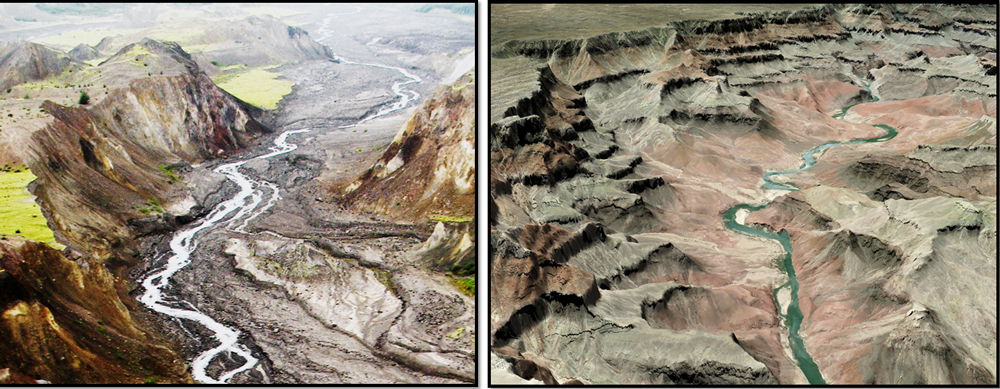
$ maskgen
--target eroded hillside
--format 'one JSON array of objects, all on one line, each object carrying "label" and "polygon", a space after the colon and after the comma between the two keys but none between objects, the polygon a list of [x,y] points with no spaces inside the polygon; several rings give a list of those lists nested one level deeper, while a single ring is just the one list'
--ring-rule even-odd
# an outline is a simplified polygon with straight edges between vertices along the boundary
[{"label": "eroded hillside", "polygon": [[420,220],[431,215],[438,215],[459,219],[470,218],[474,212],[475,171],[473,162],[475,151],[475,83],[473,73],[469,72],[454,84],[440,87],[407,122],[373,166],[342,190],[345,195],[343,200],[355,207],[407,220]]},{"label": "eroded hillside", "polygon": [[[0,70],[17,73],[0,96],[0,161],[3,165],[2,228],[0,280],[7,358],[0,360],[0,382],[74,384],[157,383],[463,383],[475,381],[475,273],[472,218],[475,92],[472,65],[471,17],[445,9],[358,4],[228,6],[224,4],[54,5],[0,6],[17,17],[0,16],[0,38],[15,41],[0,46]],[[331,183],[354,181],[382,153],[409,144],[398,172],[412,178],[360,185],[355,206],[344,207],[330,196]],[[415,196],[398,212],[389,189],[404,182]]]},{"label": "eroded hillside", "polygon": [[40,107],[45,116],[32,120],[26,117],[6,140],[21,147],[12,150],[18,161],[25,161],[36,178],[29,187],[58,242],[68,247],[64,253],[36,243],[6,237],[0,243],[3,250],[4,316],[8,323],[5,349],[10,351],[4,364],[17,373],[54,383],[161,382],[191,382],[188,371],[174,350],[176,346],[159,335],[150,335],[150,322],[136,318],[124,271],[141,260],[135,238],[157,231],[167,230],[196,216],[202,206],[173,170],[238,151],[255,143],[255,138],[269,131],[252,117],[258,111],[219,89],[178,45],[146,40],[126,47],[106,62],[98,72],[114,73],[118,62],[130,62],[137,51],[163,75],[118,80],[97,103],[64,105],[46,99]]}]

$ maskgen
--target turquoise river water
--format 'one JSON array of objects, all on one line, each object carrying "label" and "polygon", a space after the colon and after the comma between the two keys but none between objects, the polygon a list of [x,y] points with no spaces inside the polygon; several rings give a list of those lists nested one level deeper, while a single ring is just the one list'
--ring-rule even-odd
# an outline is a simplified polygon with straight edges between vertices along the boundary
[{"label": "turquoise river water", "polygon": [[[784,230],[775,233],[741,224],[735,220],[738,212],[744,209],[751,212],[766,208],[770,202],[761,205],[739,204],[727,210],[722,217],[727,229],[780,242],[784,252],[783,256],[778,259],[779,268],[787,274],[788,280],[772,290],[772,297],[778,305],[778,292],[784,288],[790,288],[790,300],[785,314],[779,313],[788,329],[789,346],[798,365],[810,384],[826,384],[818,367],[806,349],[799,332],[803,318],[798,297],[799,285],[792,260],[792,247],[789,234]],[[785,171],[767,171],[762,175],[765,189],[792,191],[799,190],[798,186],[790,182],[773,182],[770,177],[797,173],[811,168],[816,162],[816,155],[836,146],[854,144],[884,142],[894,138],[898,133],[895,128],[882,124],[872,125],[886,131],[883,135],[871,138],[857,139],[842,142],[836,141],[828,142],[810,149],[802,155],[803,163],[799,168]],[[842,119],[850,108],[857,104],[852,104],[845,107],[832,117]],[[870,83],[866,81],[864,87],[872,97],[871,102],[875,102],[879,99],[871,94]]]}]

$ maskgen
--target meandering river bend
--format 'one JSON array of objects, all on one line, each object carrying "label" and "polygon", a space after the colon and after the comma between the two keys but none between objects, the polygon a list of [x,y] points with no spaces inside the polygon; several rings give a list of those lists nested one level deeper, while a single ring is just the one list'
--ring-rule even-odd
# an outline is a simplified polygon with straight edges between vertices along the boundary
[{"label": "meandering river bend", "polygon": [[[766,208],[770,202],[761,205],[739,204],[725,211],[722,216],[726,229],[777,241],[782,246],[784,253],[778,260],[778,267],[787,274],[787,281],[772,290],[772,297],[779,308],[779,314],[788,330],[789,346],[798,365],[810,384],[826,384],[818,367],[807,350],[799,333],[803,318],[798,299],[799,284],[792,259],[792,247],[788,231],[782,230],[776,233],[745,225],[736,219],[741,210],[751,212]],[[790,191],[799,190],[798,186],[790,182],[774,182],[772,177],[794,174],[808,169],[815,165],[817,155],[830,148],[842,145],[881,142],[887,141],[895,137],[898,133],[895,128],[882,124],[872,125],[886,131],[883,135],[870,138],[828,142],[810,149],[802,155],[803,163],[799,168],[785,171],[766,171],[762,177],[765,189]],[[778,295],[783,288],[789,288],[790,300],[784,313],[782,313]],[[864,87],[872,98],[870,103],[880,100],[871,93],[870,83],[863,79]],[[850,108],[857,104],[852,104],[845,107],[833,117],[842,119]]]}]

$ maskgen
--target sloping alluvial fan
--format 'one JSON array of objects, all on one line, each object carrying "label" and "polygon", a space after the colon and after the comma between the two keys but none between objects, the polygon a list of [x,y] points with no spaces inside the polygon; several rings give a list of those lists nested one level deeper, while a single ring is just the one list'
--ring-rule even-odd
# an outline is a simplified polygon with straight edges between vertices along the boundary
[{"label": "sloping alluvial fan", "polygon": [[578,40],[512,40],[491,47],[489,226],[490,230],[490,338],[493,383],[678,384],[996,384],[996,5],[896,5],[811,6],[798,11],[756,13],[723,20],[685,20],[637,31],[611,33]]}]

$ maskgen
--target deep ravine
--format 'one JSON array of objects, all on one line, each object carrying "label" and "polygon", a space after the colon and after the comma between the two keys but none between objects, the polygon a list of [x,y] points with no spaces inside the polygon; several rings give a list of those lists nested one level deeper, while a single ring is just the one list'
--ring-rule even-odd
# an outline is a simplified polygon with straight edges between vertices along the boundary
[{"label": "deep ravine", "polygon": [[[212,332],[214,341],[205,340],[204,344],[218,344],[213,348],[203,351],[191,361],[192,377],[199,382],[210,384],[226,383],[236,375],[253,368],[259,363],[247,347],[240,343],[240,330],[226,326],[184,301],[179,301],[164,293],[173,275],[182,270],[194,259],[192,255],[199,244],[197,238],[205,232],[221,228],[243,231],[251,221],[272,207],[280,198],[280,189],[273,183],[243,174],[239,168],[254,159],[268,159],[294,151],[298,146],[287,139],[291,136],[312,131],[308,128],[286,130],[276,138],[272,147],[265,154],[224,164],[214,169],[239,187],[239,191],[218,205],[205,217],[191,226],[176,232],[170,241],[170,251],[162,255],[168,256],[163,268],[147,276],[142,282],[144,293],[138,300],[151,309],[176,319],[195,322]],[[420,78],[400,68],[385,65],[353,62],[338,56],[336,60],[346,64],[396,70],[408,80],[393,83],[392,90],[397,94],[397,100],[390,106],[345,127],[352,127],[403,109],[418,98],[419,94],[403,87],[421,82]],[[207,371],[209,364],[225,352],[231,359],[233,354],[243,359],[242,364],[215,377],[210,376]],[[181,308],[182,304],[191,308]]]}]

